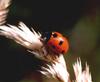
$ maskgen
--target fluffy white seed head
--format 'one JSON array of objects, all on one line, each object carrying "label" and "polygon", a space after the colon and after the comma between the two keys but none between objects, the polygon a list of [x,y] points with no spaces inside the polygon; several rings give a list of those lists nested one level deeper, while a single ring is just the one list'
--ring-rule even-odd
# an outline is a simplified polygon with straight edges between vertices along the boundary
[{"label": "fluffy white seed head", "polygon": [[51,63],[50,65],[48,64],[47,63],[47,67],[42,67],[42,71],[40,71],[40,72],[48,77],[52,77],[59,80],[59,81],[64,82],[69,82],[69,74],[67,69],[65,63],[63,56],[64,55],[60,55],[59,60],[59,62],[55,62],[57,61]]},{"label": "fluffy white seed head", "polygon": [[42,44],[40,40],[39,40],[41,36],[41,35],[35,32],[34,30],[30,31],[30,30],[24,23],[20,22],[18,26],[19,27],[11,25],[5,26],[7,25],[0,26],[0,34],[6,37],[15,41],[21,45],[22,45],[27,48],[33,50],[41,48]]},{"label": "fluffy white seed head", "polygon": [[75,82],[92,82],[91,73],[90,75],[89,68],[89,67],[86,63],[86,67],[85,70],[82,70],[82,67],[80,59],[78,60],[77,61],[73,66],[76,79]]},{"label": "fluffy white seed head", "polygon": [[49,53],[44,43],[41,38],[42,35],[38,32],[35,32],[35,30],[31,28],[30,30],[24,23],[20,22],[18,26],[11,25],[7,24],[9,25],[4,25],[0,26],[0,35],[1,35],[13,40],[19,44],[23,46],[28,49],[28,51],[32,53],[37,57],[44,60],[51,62],[56,61],[58,61],[59,57],[58,55],[55,55],[55,53],[49,51]]},{"label": "fluffy white seed head", "polygon": [[[41,73],[48,77],[52,77],[59,80],[59,81],[64,82],[92,82],[92,78],[90,73],[89,70],[89,66],[86,64],[85,70],[82,70],[81,60],[79,58],[79,61],[78,59],[76,63],[75,61],[75,64],[73,66],[75,77],[76,78],[72,80],[70,79],[68,71],[62,62],[63,62],[65,61],[52,63],[50,65],[48,64],[47,63],[47,67],[42,67],[42,71],[40,71]],[[62,58],[61,59],[62,61]]]}]

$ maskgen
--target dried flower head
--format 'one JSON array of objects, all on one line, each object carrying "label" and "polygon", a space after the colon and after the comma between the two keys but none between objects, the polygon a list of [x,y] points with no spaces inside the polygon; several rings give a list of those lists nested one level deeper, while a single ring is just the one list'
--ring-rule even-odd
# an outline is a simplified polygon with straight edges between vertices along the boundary
[{"label": "dried flower head", "polygon": [[[19,44],[23,46],[29,50],[27,51],[29,51],[35,55],[37,57],[41,59],[45,60],[49,62],[51,62],[51,66],[47,64],[48,68],[49,66],[50,72],[48,72],[48,75],[51,71],[51,76],[55,77],[60,80],[66,82],[64,81],[68,82],[67,81],[69,77],[69,74],[68,74],[65,61],[62,54],[56,55],[53,53],[47,50],[43,41],[41,41],[41,34],[39,32],[37,33],[32,29],[30,30],[24,23],[20,22],[18,26],[10,25],[8,24],[7,26],[5,25],[0,26],[0,35],[1,35],[13,40]],[[46,68],[43,67],[43,69],[47,70],[46,69]],[[42,70],[41,72],[43,73]],[[45,74],[45,71],[44,72]]]},{"label": "dried flower head", "polygon": [[92,82],[92,81],[91,75],[89,71],[89,67],[86,63],[86,67],[85,70],[82,71],[82,67],[80,59],[77,60],[77,61],[73,66],[76,79],[75,82]]},{"label": "dried flower head", "polygon": [[[78,58],[76,63],[75,61],[75,65],[74,63],[73,67],[75,75],[75,79],[73,80],[70,79],[68,71],[65,66],[62,66],[64,65],[60,62],[51,63],[50,65],[48,64],[47,63],[47,67],[42,67],[42,71],[40,71],[41,73],[48,77],[52,77],[59,80],[59,81],[64,82],[92,82],[92,80],[91,75],[89,71],[89,67],[86,63],[86,67],[85,70],[82,70],[81,60],[79,59]],[[62,59],[63,58],[59,59],[62,60]],[[63,60],[62,62],[64,62]]]},{"label": "dried flower head", "polygon": [[0,35],[4,36],[15,41],[16,42],[21,45],[28,49],[28,51],[32,53],[37,57],[44,60],[53,62],[58,61],[59,55],[55,55],[55,53],[51,52],[48,50],[47,49],[41,37],[41,34],[39,32],[35,32],[34,29],[32,29],[30,30],[24,23],[20,22],[18,26],[11,25],[7,24],[9,25],[4,25],[0,26]]},{"label": "dried flower head", "polygon": [[64,82],[69,82],[69,74],[67,70],[67,69],[64,58],[63,59],[63,55],[60,55],[59,60],[59,62],[55,62],[57,61],[51,63],[50,65],[48,64],[47,63],[47,67],[42,67],[42,71],[40,71],[40,72],[48,77],[52,77],[59,80],[59,81]]}]

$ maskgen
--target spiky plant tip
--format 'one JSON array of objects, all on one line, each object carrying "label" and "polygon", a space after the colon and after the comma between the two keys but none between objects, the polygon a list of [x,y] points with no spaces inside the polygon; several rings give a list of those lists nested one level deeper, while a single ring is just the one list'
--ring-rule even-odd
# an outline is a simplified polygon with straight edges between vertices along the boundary
[{"label": "spiky plant tip", "polygon": [[75,77],[75,79],[73,80],[70,79],[70,75],[69,75],[68,71],[64,65],[63,67],[63,64],[59,62],[53,63],[49,64],[51,65],[47,64],[47,67],[42,67],[42,71],[40,71],[42,74],[48,77],[52,77],[59,80],[61,82],[92,82],[91,72],[90,74],[89,69],[89,67],[86,63],[86,66],[84,70],[82,70],[81,59],[77,59],[77,60],[73,66]]},{"label": "spiky plant tip", "polygon": [[30,30],[24,23],[20,22],[18,26],[18,27],[13,25],[9,25],[8,23],[8,26],[4,25],[0,26],[0,35],[2,35],[8,38],[13,40],[21,45],[22,45],[29,49],[34,50],[37,48],[39,48],[43,45],[42,44],[39,39],[41,36],[41,35],[36,33],[34,30],[30,31]]},{"label": "spiky plant tip", "polygon": [[82,70],[82,66],[80,58],[78,59],[77,60],[77,61],[73,66],[74,71],[75,75],[76,78],[74,79],[76,79],[75,82],[92,82],[92,78],[90,73],[89,71],[89,67],[86,62],[86,65],[85,70]]},{"label": "spiky plant tip", "polygon": [[19,22],[19,25],[17,26],[12,25],[8,24],[9,25],[4,25],[0,26],[0,35],[4,36],[15,41],[17,43],[23,46],[28,49],[28,51],[32,53],[37,57],[44,60],[52,62],[55,61],[57,61],[59,57],[58,55],[54,55],[56,54],[49,51],[49,53],[47,49],[47,48],[44,43],[41,39],[42,39],[41,36],[42,36],[39,32],[35,32],[35,30],[31,28],[30,30],[23,22]]},{"label": "spiky plant tip", "polygon": [[42,67],[42,71],[40,71],[42,74],[48,77],[52,77],[62,82],[69,82],[69,74],[66,66],[65,63],[63,56],[64,55],[60,55],[59,60],[59,62],[54,61],[56,62],[51,62],[49,66],[49,64],[47,64],[47,67]]}]

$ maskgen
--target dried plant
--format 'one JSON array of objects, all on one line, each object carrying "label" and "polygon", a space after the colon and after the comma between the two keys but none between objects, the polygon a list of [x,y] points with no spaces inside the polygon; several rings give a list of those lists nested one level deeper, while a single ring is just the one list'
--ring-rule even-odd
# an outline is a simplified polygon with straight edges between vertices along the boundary
[{"label": "dried plant", "polygon": [[0,0],[0,25],[4,24],[6,21],[7,14],[9,10],[8,8],[10,4],[10,0]]},{"label": "dried plant", "polygon": [[42,38],[41,39],[41,34],[39,32],[37,33],[33,30],[35,29],[31,29],[31,31],[24,23],[20,22],[18,26],[18,27],[13,25],[9,25],[9,23],[7,26],[5,25],[0,26],[0,35],[2,35],[8,38],[13,40],[19,44],[27,48],[29,52],[30,52],[34,54],[35,54],[35,56],[41,59],[48,61],[55,61],[53,62],[58,61],[59,56],[54,54],[54,53],[48,51],[47,48],[46,48]]},{"label": "dried plant", "polygon": [[82,71],[81,59],[80,61],[80,59],[78,60],[77,61],[73,66],[74,71],[76,79],[75,82],[92,82],[92,81],[91,75],[89,71],[89,67],[86,62],[86,66],[85,70]]},{"label": "dried plant", "polygon": [[[71,82],[70,78],[66,65],[63,55],[64,54],[59,54],[59,56],[47,50],[43,41],[41,38],[41,34],[39,32],[37,33],[32,29],[30,30],[24,23],[20,22],[19,25],[20,26],[6,25],[8,26],[4,25],[0,26],[0,35],[2,35],[10,39],[14,40],[14,41],[28,49],[28,51],[30,51],[34,55],[39,58],[48,61],[46,62],[50,62],[50,65],[49,63],[45,64],[48,66],[46,67],[42,67],[42,70],[40,72],[45,75],[50,77],[51,76],[57,79],[62,82]],[[91,78],[91,74],[89,73],[89,69],[88,65],[86,65],[86,69],[83,71],[82,70],[81,62],[80,60],[76,62],[73,66],[76,78],[75,82],[92,82]]]},{"label": "dried plant", "polygon": [[73,67],[75,74],[76,77],[75,80],[71,80],[66,65],[63,55],[63,54],[56,55],[56,54],[51,51],[48,50],[45,45],[44,42],[43,38],[40,36],[42,36],[39,32],[35,32],[34,29],[29,29],[24,23],[20,22],[18,26],[11,25],[7,24],[9,25],[1,25],[5,23],[5,20],[8,12],[8,8],[10,0],[0,0],[0,26],[1,24],[0,29],[0,35],[4,36],[15,41],[17,43],[23,46],[28,49],[29,52],[34,53],[32,54],[39,58],[48,62],[46,64],[47,67],[42,67],[44,66],[40,67],[43,69],[39,71],[41,72],[41,73],[49,77],[52,77],[59,80],[61,82],[74,82],[72,81],[77,82],[92,82],[91,75],[89,72],[89,68],[87,64],[86,63],[86,68],[83,72],[82,69],[81,62],[82,61],[78,60],[77,61],[73,66]]},{"label": "dried plant", "polygon": [[64,65],[59,62],[54,63],[56,64],[53,63],[50,65],[47,64],[47,67],[42,67],[43,70],[41,71],[40,72],[45,75],[49,77],[53,77],[53,78],[57,79],[62,82],[92,82],[92,78],[90,72],[89,71],[89,67],[86,63],[86,67],[85,70],[82,70],[81,60],[79,59],[78,58],[76,63],[75,61],[75,65],[74,63],[73,67],[75,75],[75,79],[73,80],[71,80],[67,69],[64,68],[66,67],[62,66]]},{"label": "dried plant", "polygon": [[69,75],[66,65],[63,55],[61,55],[60,54],[59,59],[58,61],[60,62],[58,62],[54,61],[56,62],[51,62],[50,66],[49,64],[45,64],[47,65],[47,67],[43,67],[42,65],[42,71],[40,71],[40,72],[48,77],[52,77],[59,80],[59,81],[64,82],[70,82],[70,81],[69,77],[70,79]]}]

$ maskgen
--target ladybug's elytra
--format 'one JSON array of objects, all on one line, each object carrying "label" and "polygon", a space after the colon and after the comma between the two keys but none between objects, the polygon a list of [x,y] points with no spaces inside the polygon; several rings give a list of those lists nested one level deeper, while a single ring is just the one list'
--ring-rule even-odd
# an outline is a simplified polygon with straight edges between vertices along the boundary
[{"label": "ladybug's elytra", "polygon": [[49,49],[54,52],[58,54],[64,54],[68,51],[69,45],[67,38],[62,35],[61,33],[57,32],[50,32],[52,33],[47,33],[46,40],[46,44]]}]

